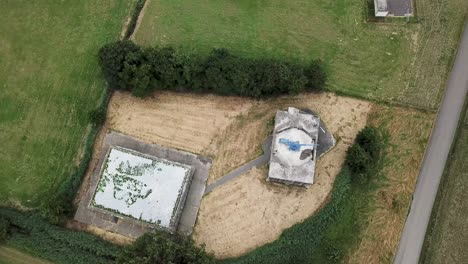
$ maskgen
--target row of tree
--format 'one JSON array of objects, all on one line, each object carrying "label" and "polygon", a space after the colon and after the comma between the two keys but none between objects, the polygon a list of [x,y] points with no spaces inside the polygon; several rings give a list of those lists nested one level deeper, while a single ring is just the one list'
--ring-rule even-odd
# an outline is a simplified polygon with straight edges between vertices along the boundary
[{"label": "row of tree", "polygon": [[155,48],[143,48],[128,40],[108,44],[102,47],[99,52],[99,62],[103,73],[110,87],[114,89],[129,90],[136,96],[143,97],[156,90],[166,90],[213,93],[223,95],[234,95],[258,98],[288,94],[294,94],[305,91],[317,91],[323,89],[326,81],[326,75],[320,60],[314,60],[307,67],[273,59],[253,59],[243,58],[232,54],[225,49],[213,49],[211,53],[205,57],[178,52],[171,47]]}]

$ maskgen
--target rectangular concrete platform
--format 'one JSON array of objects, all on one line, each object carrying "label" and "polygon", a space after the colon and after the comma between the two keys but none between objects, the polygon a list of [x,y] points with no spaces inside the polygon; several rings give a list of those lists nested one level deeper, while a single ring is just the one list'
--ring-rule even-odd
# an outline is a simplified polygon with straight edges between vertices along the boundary
[{"label": "rectangular concrete platform", "polygon": [[190,235],[196,222],[198,212],[211,165],[211,160],[205,157],[179,150],[168,148],[153,144],[149,144],[129,136],[112,131],[105,136],[102,148],[101,155],[99,162],[92,174],[86,190],[86,195],[81,199],[76,213],[74,219],[80,222],[88,224],[133,238],[137,238],[147,232],[158,228],[154,225],[146,224],[128,217],[116,216],[104,211],[90,206],[90,202],[99,180],[100,176],[100,169],[110,148],[114,146],[118,146],[137,151],[141,153],[168,160],[192,166],[194,170],[193,178],[188,191],[187,196],[177,229],[177,232],[183,235]]}]

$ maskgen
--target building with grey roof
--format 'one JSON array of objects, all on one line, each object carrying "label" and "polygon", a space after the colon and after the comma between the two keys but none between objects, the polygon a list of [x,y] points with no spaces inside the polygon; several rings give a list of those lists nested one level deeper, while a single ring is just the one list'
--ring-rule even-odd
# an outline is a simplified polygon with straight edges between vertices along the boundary
[{"label": "building with grey roof", "polygon": [[318,117],[295,108],[289,107],[287,111],[277,111],[275,118],[275,123],[272,142],[269,171],[267,179],[269,181],[278,182],[286,184],[292,184],[307,187],[314,182],[315,165],[317,157],[317,148],[320,120]]},{"label": "building with grey roof", "polygon": [[413,6],[413,0],[374,0],[374,9],[376,17],[404,17],[413,16],[414,9]]}]

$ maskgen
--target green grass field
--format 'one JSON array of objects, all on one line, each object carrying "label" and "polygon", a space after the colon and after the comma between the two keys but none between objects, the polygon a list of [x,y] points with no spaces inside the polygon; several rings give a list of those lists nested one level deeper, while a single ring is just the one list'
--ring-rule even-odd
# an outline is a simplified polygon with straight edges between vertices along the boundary
[{"label": "green grass field", "polygon": [[467,113],[465,121],[461,126],[459,134],[457,139],[454,143],[454,148],[449,159],[434,208],[431,225],[429,229],[423,254],[422,263],[432,264],[453,263],[465,263],[468,258],[468,253],[466,249],[468,248],[468,201],[468,115]]},{"label": "green grass field", "polygon": [[402,20],[379,24],[365,22],[366,4],[364,0],[355,1],[339,0],[334,1],[322,0],[300,1],[273,0],[269,1],[241,0],[237,1],[219,0],[192,1],[188,0],[151,0],[144,10],[142,22],[134,35],[136,42],[146,46],[171,44],[186,50],[197,52],[207,52],[214,47],[228,48],[235,53],[251,57],[275,57],[284,59],[305,61],[315,58],[322,58],[328,66],[330,73],[329,89],[349,95],[390,102],[396,102],[424,108],[434,108],[438,105],[445,83],[448,70],[451,64],[468,5],[468,1],[462,0],[441,1],[423,0],[416,0],[419,23],[406,23]]},{"label": "green grass field", "polygon": [[51,264],[50,262],[36,258],[16,250],[12,248],[0,246],[0,264]]},{"label": "green grass field", "polygon": [[38,1],[8,0],[2,2],[2,14],[0,18],[0,115],[0,203],[11,202],[20,202],[23,206],[32,207],[39,205],[42,195],[52,193],[55,189],[70,172],[79,159],[79,148],[88,126],[88,112],[96,106],[105,88],[104,82],[97,64],[97,51],[103,44],[117,39],[130,9],[131,1],[114,0],[102,1],[62,1],[46,0]]}]

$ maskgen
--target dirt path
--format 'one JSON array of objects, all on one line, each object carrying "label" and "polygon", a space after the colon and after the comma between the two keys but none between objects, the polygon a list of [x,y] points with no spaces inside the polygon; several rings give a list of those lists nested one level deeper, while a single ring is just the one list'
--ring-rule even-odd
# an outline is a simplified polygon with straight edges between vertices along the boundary
[{"label": "dirt path", "polygon": [[205,195],[213,190],[218,187],[247,172],[252,169],[264,165],[269,161],[271,149],[272,138],[270,135],[262,144],[263,154],[255,159],[249,162],[234,170],[207,186],[205,190]]}]

